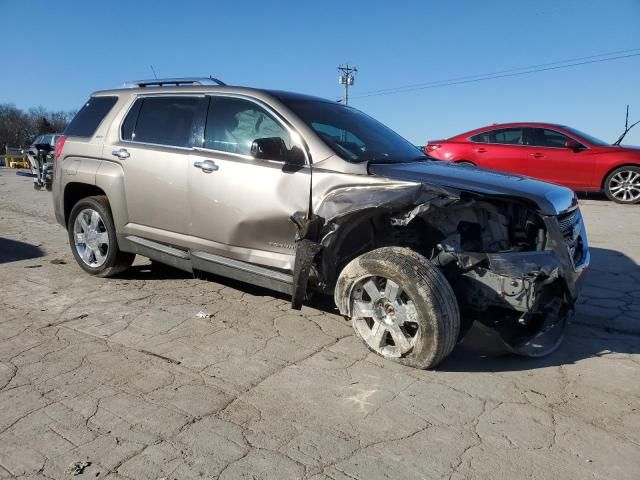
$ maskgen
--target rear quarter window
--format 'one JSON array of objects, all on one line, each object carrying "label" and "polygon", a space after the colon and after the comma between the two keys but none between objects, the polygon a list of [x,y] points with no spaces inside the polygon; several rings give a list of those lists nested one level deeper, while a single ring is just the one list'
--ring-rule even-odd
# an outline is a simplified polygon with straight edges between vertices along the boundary
[{"label": "rear quarter window", "polygon": [[79,111],[63,133],[68,136],[83,137],[91,137],[95,132],[102,121],[114,106],[118,99],[116,96],[104,96],[100,97],[91,97]]}]

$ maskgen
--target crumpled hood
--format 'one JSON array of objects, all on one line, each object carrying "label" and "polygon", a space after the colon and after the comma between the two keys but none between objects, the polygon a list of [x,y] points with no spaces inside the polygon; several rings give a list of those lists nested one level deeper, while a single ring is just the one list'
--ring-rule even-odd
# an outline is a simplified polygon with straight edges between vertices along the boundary
[{"label": "crumpled hood", "polygon": [[518,175],[504,173],[496,171],[458,165],[447,162],[431,161],[418,162],[387,164],[369,164],[368,169],[371,174],[398,180],[413,181],[426,184],[452,188],[463,191],[472,192],[495,196],[518,197],[534,202],[538,207],[541,213],[547,215],[556,215],[571,207],[575,202],[575,194],[568,188]]}]

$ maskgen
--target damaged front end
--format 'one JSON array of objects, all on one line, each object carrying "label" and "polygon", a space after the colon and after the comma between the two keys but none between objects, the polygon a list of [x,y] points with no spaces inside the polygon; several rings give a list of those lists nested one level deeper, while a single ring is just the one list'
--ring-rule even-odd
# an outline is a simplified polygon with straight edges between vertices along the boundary
[{"label": "damaged front end", "polygon": [[558,216],[541,216],[520,207],[511,207],[513,214],[508,216],[495,211],[483,229],[492,231],[486,239],[498,239],[498,248],[492,248],[492,243],[483,243],[483,250],[470,252],[460,248],[459,232],[443,240],[433,261],[442,266],[455,291],[468,327],[474,320],[496,332],[510,351],[529,356],[543,356],[554,350],[560,344],[568,316],[572,314],[579,291],[580,280],[589,263],[589,252],[582,217],[577,207]]},{"label": "damaged front end", "polygon": [[355,188],[335,192],[324,200],[313,219],[296,218],[299,231],[296,263],[298,294],[293,300],[300,302],[308,280],[311,287],[330,292],[339,273],[350,260],[369,250],[390,245],[408,247],[424,256],[440,267],[454,290],[463,316],[462,336],[475,321],[497,333],[510,351],[527,356],[543,356],[554,350],[561,341],[566,323],[577,299],[580,280],[589,263],[589,252],[584,224],[578,207],[574,204],[558,215],[541,213],[532,202],[418,184],[394,186]]}]

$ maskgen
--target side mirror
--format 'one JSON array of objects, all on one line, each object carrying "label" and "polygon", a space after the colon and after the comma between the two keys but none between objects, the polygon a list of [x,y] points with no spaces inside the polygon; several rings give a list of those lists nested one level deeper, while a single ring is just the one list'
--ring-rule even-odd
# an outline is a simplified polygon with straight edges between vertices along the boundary
[{"label": "side mirror", "polygon": [[286,159],[287,148],[281,137],[270,137],[268,138],[260,138],[253,141],[250,152],[255,159],[274,160],[285,161]]},{"label": "side mirror", "polygon": [[580,143],[572,139],[565,141],[565,145],[564,143],[565,148],[570,149],[574,151],[581,150],[583,147]]}]

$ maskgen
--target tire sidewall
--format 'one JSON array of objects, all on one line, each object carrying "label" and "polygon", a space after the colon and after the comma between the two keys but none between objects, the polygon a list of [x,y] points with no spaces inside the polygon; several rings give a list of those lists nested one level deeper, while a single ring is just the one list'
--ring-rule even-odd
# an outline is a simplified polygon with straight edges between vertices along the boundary
[{"label": "tire sidewall", "polygon": [[[81,268],[92,275],[100,275],[109,269],[114,265],[118,251],[115,227],[109,209],[99,201],[92,197],[88,197],[81,200],[76,203],[71,211],[67,228],[70,246],[75,259]],[[80,212],[86,208],[90,208],[97,211],[102,219],[109,236],[109,246],[105,262],[99,267],[91,267],[84,262],[78,253],[75,245],[74,230],[74,225],[76,218]]]},{"label": "tire sidewall", "polygon": [[624,171],[633,171],[640,174],[640,167],[634,166],[624,166],[614,169],[606,178],[604,184],[604,192],[608,199],[613,202],[625,205],[630,205],[639,203],[640,199],[633,201],[624,201],[616,198],[610,191],[610,183],[613,177],[618,173]]},{"label": "tire sidewall", "polygon": [[[441,297],[435,288],[427,284],[423,285],[409,281],[409,277],[404,273],[402,268],[392,268],[381,259],[366,256],[356,259],[357,265],[353,276],[350,275],[350,288],[344,292],[346,301],[351,302],[354,287],[365,278],[375,276],[381,276],[396,282],[408,296],[414,304],[418,312],[418,321],[419,327],[414,347],[409,353],[402,357],[389,359],[411,367],[422,368],[426,365],[431,365],[438,356],[439,349],[438,340],[442,334],[441,329],[442,325],[438,320],[445,310],[444,305],[440,305]],[[356,334],[360,337],[352,317],[351,322]],[[363,342],[371,351],[379,355],[379,353],[372,349],[367,343]]]}]

